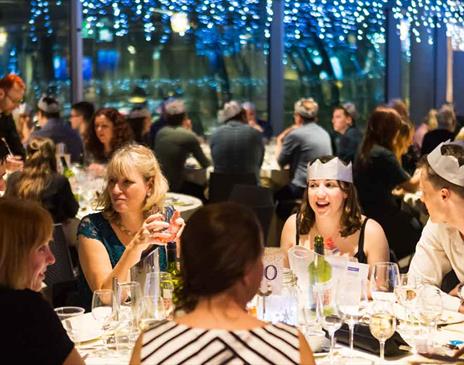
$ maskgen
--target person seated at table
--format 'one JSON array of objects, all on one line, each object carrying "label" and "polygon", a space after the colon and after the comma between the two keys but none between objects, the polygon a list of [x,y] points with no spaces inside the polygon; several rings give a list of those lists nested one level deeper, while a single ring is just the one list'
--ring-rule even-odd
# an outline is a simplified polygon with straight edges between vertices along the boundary
[{"label": "person seated at table", "polygon": [[444,104],[438,111],[436,116],[437,120],[437,128],[428,132],[424,135],[421,150],[421,155],[428,154],[437,146],[442,142],[454,139],[455,135],[455,130],[457,122],[456,115],[453,106],[449,104]]},{"label": "person seated at table", "polygon": [[87,129],[91,123],[95,110],[94,104],[90,102],[86,101],[79,101],[81,102],[74,103],[71,107],[70,122],[73,129],[79,132],[79,133],[82,138],[85,136]]},{"label": "person seated at table", "polygon": [[308,164],[307,185],[302,204],[298,213],[290,216],[285,223],[281,236],[281,247],[286,251],[293,246],[302,245],[312,249],[315,235],[321,235],[330,246],[339,250],[341,254],[345,254],[357,258],[360,263],[372,264],[376,262],[382,262],[389,261],[389,250],[388,243],[382,228],[377,222],[362,215],[353,181],[351,164],[348,165],[337,157],[331,156],[324,156],[314,160]]},{"label": "person seated at table", "polygon": [[242,105],[236,101],[232,100],[224,105],[223,109],[218,112],[218,121],[224,124],[215,130],[210,139],[211,154],[215,172],[229,174],[255,174],[257,182],[259,181],[260,171],[264,156],[264,145],[261,133],[248,125]]},{"label": "person seated at table", "polygon": [[414,132],[414,127],[408,121],[401,120],[400,128],[397,135],[395,139],[395,143],[393,145],[395,155],[401,166],[403,156],[405,155],[409,148],[412,143]]},{"label": "person seated at table", "polygon": [[207,168],[211,164],[201,148],[198,136],[191,131],[192,125],[186,111],[184,101],[179,99],[174,99],[165,105],[165,119],[166,125],[157,133],[153,148],[161,166],[163,173],[169,182],[170,191],[192,195],[204,200],[203,190],[204,186],[186,180],[184,173],[185,163],[190,154],[195,158],[203,169]]},{"label": "person seated at table", "polygon": [[333,147],[335,155],[344,161],[349,162],[353,162],[359,146],[362,140],[362,132],[357,127],[355,123],[357,115],[356,106],[352,103],[349,102],[335,107],[333,111],[332,121],[333,129],[337,134],[334,136]]},{"label": "person seated at table", "polygon": [[395,155],[394,143],[401,127],[401,117],[394,109],[385,107],[377,107],[369,118],[365,135],[360,152],[356,159],[353,171],[354,181],[359,197],[359,201],[364,214],[380,223],[385,233],[390,247],[398,260],[413,253],[422,229],[420,222],[411,214],[407,210],[403,210],[392,192],[393,188],[400,188],[407,192],[416,192],[419,177],[417,173],[412,177],[403,169]]},{"label": "person seated at table", "polygon": [[69,182],[67,178],[57,172],[57,164],[55,152],[55,145],[51,139],[39,137],[33,137],[27,147],[27,157],[23,171],[19,171],[10,175],[7,181],[7,187],[5,195],[28,200],[34,200],[40,202],[51,214],[55,223],[64,223],[69,219],[74,217],[79,209],[79,205],[74,196]]},{"label": "person seated at table", "polygon": [[152,124],[152,119],[150,111],[146,108],[136,107],[131,110],[126,119],[130,126],[133,132],[135,142],[143,145],[150,146],[150,138],[149,134],[150,128]]},{"label": "person seated at table", "polygon": [[[201,208],[192,215],[181,237],[182,248],[180,257],[182,286],[177,289],[176,318],[172,321],[162,321],[143,332],[137,341],[132,355],[131,364],[189,363],[196,364],[248,363],[253,364],[314,364],[312,353],[304,337],[296,328],[282,323],[268,324],[247,313],[246,304],[257,294],[263,274],[263,234],[257,218],[249,208],[230,202],[209,205]],[[180,310],[187,314],[180,315]]]},{"label": "person seated at table", "polygon": [[[414,278],[417,283],[428,284],[440,287],[445,276],[453,270],[459,282],[464,283],[464,227],[463,223],[464,209],[464,171],[462,167],[464,163],[464,142],[448,142],[439,144],[430,154],[423,157],[420,166],[420,189],[422,193],[421,198],[427,208],[430,217],[425,226],[416,248],[415,254],[410,265],[408,276]],[[464,284],[460,284],[448,294],[443,293],[442,298],[444,309],[464,313]]]},{"label": "person seated at table", "polygon": [[[114,153],[107,167],[106,177],[107,185],[99,199],[101,212],[88,215],[82,219],[78,228],[78,251],[80,264],[83,274],[80,278],[80,290],[84,300],[82,304],[88,308],[92,297],[92,291],[99,289],[110,289],[112,285],[112,280],[115,276],[121,283],[129,280],[129,269],[140,260],[143,252],[151,246],[165,244],[165,242],[175,240],[183,221],[171,206],[164,206],[164,201],[168,186],[166,180],[162,174],[158,162],[150,149],[141,145],[130,144],[122,147]],[[160,254],[163,268],[165,264],[164,250],[160,250]],[[169,227],[170,233],[161,232]]]},{"label": "person seated at table", "polygon": [[99,164],[106,164],[109,160],[114,152],[120,147],[132,141],[133,141],[133,133],[131,128],[122,114],[117,110],[113,108],[102,108],[97,110],[87,130],[85,141],[86,162],[91,165],[91,170],[98,170],[98,167],[92,165],[92,163]]},{"label": "person seated at table", "polygon": [[0,347],[2,351],[1,358],[3,364],[63,364],[67,365],[84,363],[67,334],[56,314],[40,293],[47,268],[56,261],[48,243],[52,240],[53,222],[49,213],[36,202],[22,200],[14,198],[0,198],[0,320],[3,334]]}]

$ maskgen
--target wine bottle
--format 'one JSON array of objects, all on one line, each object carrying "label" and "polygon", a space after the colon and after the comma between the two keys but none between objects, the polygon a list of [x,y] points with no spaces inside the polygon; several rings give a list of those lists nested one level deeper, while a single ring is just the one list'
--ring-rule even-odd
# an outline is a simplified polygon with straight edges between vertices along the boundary
[{"label": "wine bottle", "polygon": [[175,288],[177,286],[179,282],[180,274],[178,267],[177,254],[177,249],[176,242],[168,242],[167,245],[167,272],[171,274],[172,280]]},{"label": "wine bottle", "polygon": [[322,236],[316,234],[314,241],[314,248],[315,254],[314,261],[310,263],[308,269],[309,273],[310,285],[318,284],[322,284],[329,281],[332,276],[332,269],[330,264],[325,260],[324,253],[324,241]]}]

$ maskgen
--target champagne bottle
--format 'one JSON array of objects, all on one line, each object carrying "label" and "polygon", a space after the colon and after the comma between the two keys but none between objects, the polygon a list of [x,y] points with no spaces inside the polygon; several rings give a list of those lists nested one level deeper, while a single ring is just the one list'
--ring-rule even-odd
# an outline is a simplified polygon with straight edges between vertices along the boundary
[{"label": "champagne bottle", "polygon": [[332,269],[330,264],[325,260],[324,255],[324,241],[322,235],[316,235],[314,241],[314,250],[316,254],[313,262],[311,262],[308,268],[310,279],[310,285],[318,284],[322,284],[329,281],[332,276]]}]

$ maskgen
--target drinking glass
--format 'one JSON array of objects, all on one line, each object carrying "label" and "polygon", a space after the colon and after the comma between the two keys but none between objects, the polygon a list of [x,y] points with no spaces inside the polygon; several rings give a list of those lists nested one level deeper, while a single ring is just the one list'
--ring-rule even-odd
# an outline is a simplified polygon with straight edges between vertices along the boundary
[{"label": "drinking glass", "polygon": [[142,305],[142,294],[139,282],[129,282],[127,283],[123,283],[119,285],[117,299],[118,303],[118,321],[115,334],[116,343],[118,350],[128,350],[130,351],[138,336],[140,317],[142,313],[143,306]]},{"label": "drinking glass", "polygon": [[350,333],[350,355],[354,357],[354,327],[357,323],[361,314],[361,302],[363,294],[362,281],[359,276],[348,276],[343,279],[344,290],[338,290],[338,298],[339,308],[342,313],[344,318],[344,322],[348,325]]},{"label": "drinking glass", "polygon": [[322,326],[329,334],[331,341],[329,359],[330,357],[330,364],[333,364],[334,358],[334,350],[336,341],[335,338],[335,332],[342,327],[343,315],[339,307],[336,283],[332,281],[333,282],[325,283],[322,285],[314,284],[314,290],[317,296],[317,303],[319,315]]},{"label": "drinking glass", "polygon": [[92,315],[102,328],[103,332],[103,350],[107,350],[107,340],[106,336],[111,326],[111,322],[113,318],[114,313],[113,308],[113,291],[109,289],[103,289],[94,291],[92,301]]},{"label": "drinking glass", "polygon": [[425,285],[418,291],[417,304],[417,309],[419,318],[424,325],[428,328],[428,346],[433,346],[433,335],[436,330],[439,319],[440,320],[443,310],[443,305],[442,301],[441,292],[438,288],[430,285]]},{"label": "drinking glass", "polygon": [[140,316],[140,328],[143,330],[147,328],[154,323],[158,321],[162,320],[166,318],[163,301],[161,296],[160,289],[160,272],[151,272],[146,275],[145,279],[142,308]]},{"label": "drinking glass", "polygon": [[394,333],[396,329],[396,319],[393,313],[393,309],[391,303],[384,301],[378,301],[374,303],[371,312],[369,327],[372,335],[379,340],[380,346],[380,359],[382,364],[384,361],[384,349],[386,340],[391,337]]},{"label": "drinking glass", "polygon": [[55,312],[61,321],[62,321],[69,318],[81,315],[85,312],[85,309],[80,307],[72,306],[67,306],[63,307],[59,307],[54,309]]},{"label": "drinking glass", "polygon": [[400,282],[400,277],[399,268],[396,263],[388,262],[382,262],[378,263],[375,263],[372,269],[370,277],[371,293],[373,299],[377,301],[387,301],[393,303],[396,301],[395,290]]}]

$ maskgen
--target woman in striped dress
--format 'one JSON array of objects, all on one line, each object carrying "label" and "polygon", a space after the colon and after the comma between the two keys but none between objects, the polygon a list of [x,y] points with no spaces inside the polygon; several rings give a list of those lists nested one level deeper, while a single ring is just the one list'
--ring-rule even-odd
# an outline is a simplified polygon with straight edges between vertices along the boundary
[{"label": "woman in striped dress", "polygon": [[283,324],[267,324],[248,314],[246,310],[246,305],[256,293],[259,287],[263,272],[262,255],[263,249],[261,228],[255,216],[249,209],[234,203],[222,203],[209,205],[200,209],[190,218],[181,238],[181,260],[182,286],[177,292],[178,303],[176,309],[186,313],[182,316],[177,316],[174,321],[162,321],[142,333],[135,346],[130,364],[296,364],[314,364],[312,353],[303,335],[296,328]]}]

